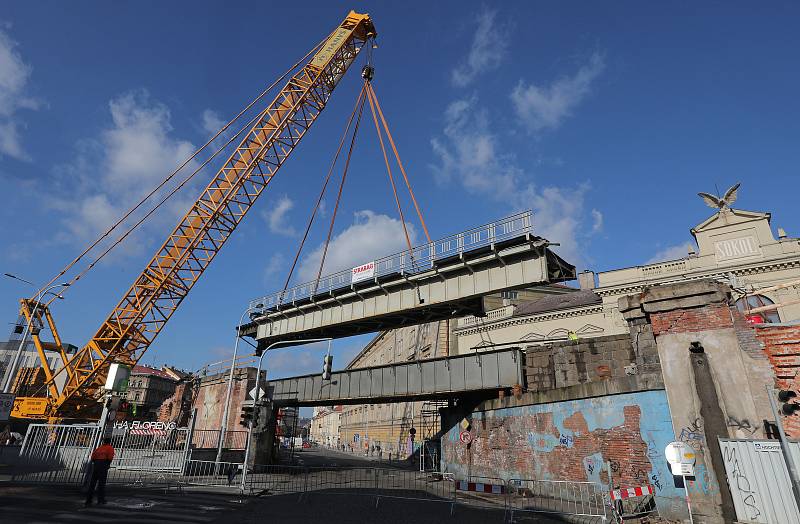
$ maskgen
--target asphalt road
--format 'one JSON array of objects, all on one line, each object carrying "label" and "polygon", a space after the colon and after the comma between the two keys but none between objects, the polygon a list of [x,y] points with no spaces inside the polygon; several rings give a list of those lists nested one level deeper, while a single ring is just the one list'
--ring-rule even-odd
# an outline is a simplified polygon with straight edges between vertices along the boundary
[{"label": "asphalt road", "polygon": [[404,469],[414,469],[417,464],[405,461],[394,461],[390,463],[384,455],[383,461],[377,457],[369,457],[322,448],[310,448],[299,451],[295,450],[292,460],[293,464],[312,467],[320,466],[325,467],[393,467]]},{"label": "asphalt road", "polygon": [[[300,500],[299,495],[276,495],[241,499],[234,494],[187,491],[181,493],[139,488],[110,487],[107,495],[108,505],[83,508],[83,499],[78,489],[58,486],[18,486],[0,485],[0,521],[15,524],[75,523],[88,524],[112,522],[116,524],[139,524],[167,522],[191,524],[198,523],[253,524],[295,522],[299,523],[386,524],[438,524],[442,523],[465,524],[499,524],[504,522],[504,513],[500,510],[487,510],[457,506],[453,516],[449,503],[381,498],[377,508],[375,498],[356,493],[343,495],[311,494]],[[524,519],[514,518],[517,523],[530,522],[549,523],[564,522],[541,516]]]},{"label": "asphalt road", "polygon": [[84,507],[84,497],[78,488],[55,485],[45,486],[17,485],[0,484],[0,521],[11,524],[24,523],[100,523],[141,524],[155,522],[170,522],[191,524],[221,522],[225,516],[242,509],[244,505],[237,495],[191,492],[180,494],[174,492],[166,493],[162,490],[128,488],[112,485],[107,488],[107,505]]}]

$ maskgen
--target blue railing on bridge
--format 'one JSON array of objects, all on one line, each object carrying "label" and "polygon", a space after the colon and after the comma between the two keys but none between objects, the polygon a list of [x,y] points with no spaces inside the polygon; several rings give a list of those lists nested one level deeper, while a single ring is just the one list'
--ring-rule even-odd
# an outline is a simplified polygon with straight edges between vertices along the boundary
[{"label": "blue railing on bridge", "polygon": [[408,275],[420,273],[433,268],[434,264],[467,253],[530,233],[532,229],[532,211],[526,211],[466,231],[415,247],[409,252],[408,250],[375,260],[359,267],[369,271],[369,278],[354,281],[354,267],[321,278],[317,281],[308,282],[251,301],[249,307],[255,311],[274,310],[280,305],[287,305],[339,289],[348,288],[355,283],[373,281],[378,278],[393,274]]}]

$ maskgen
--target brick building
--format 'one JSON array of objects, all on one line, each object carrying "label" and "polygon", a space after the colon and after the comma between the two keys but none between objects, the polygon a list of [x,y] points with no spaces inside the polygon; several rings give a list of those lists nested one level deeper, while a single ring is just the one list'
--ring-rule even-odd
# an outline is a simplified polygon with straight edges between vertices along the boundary
[{"label": "brick building", "polygon": [[136,365],[131,371],[128,388],[125,396],[131,405],[135,407],[135,418],[139,420],[156,421],[159,417],[159,411],[163,402],[174,395],[178,380],[170,373],[150,367]]}]

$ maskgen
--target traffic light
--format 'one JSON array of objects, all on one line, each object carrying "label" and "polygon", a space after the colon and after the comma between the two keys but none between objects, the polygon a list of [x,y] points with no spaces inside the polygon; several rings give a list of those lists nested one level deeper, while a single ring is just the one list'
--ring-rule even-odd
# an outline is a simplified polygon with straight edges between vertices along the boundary
[{"label": "traffic light", "polygon": [[324,358],[323,368],[322,375],[323,380],[331,380],[332,369],[333,355],[328,354]]},{"label": "traffic light", "polygon": [[788,416],[793,415],[795,411],[800,410],[800,404],[790,402],[793,398],[797,397],[796,391],[786,390],[780,390],[778,393],[778,399],[784,404],[780,407],[783,414]]},{"label": "traffic light", "polygon": [[128,401],[126,400],[122,400],[119,405],[118,411],[123,412],[128,412],[130,405]]},{"label": "traffic light", "polygon": [[243,405],[242,408],[240,423],[243,426],[248,427],[251,422],[254,422],[254,416],[255,410],[253,404]]}]

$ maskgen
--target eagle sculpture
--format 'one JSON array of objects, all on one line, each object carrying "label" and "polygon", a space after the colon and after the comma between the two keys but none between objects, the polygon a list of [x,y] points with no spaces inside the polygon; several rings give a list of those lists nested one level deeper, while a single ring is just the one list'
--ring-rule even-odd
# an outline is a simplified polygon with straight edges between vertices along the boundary
[{"label": "eagle sculpture", "polygon": [[720,198],[710,194],[702,192],[698,193],[699,195],[709,207],[721,210],[727,208],[737,200],[737,191],[741,183],[737,183],[727,190],[722,198]]}]

